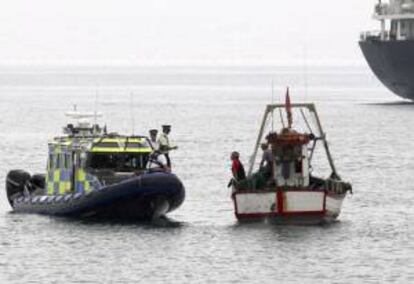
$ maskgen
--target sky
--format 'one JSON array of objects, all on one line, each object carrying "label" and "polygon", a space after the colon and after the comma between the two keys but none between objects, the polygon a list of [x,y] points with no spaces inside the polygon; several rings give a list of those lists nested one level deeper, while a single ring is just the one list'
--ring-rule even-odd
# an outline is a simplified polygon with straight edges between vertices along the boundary
[{"label": "sky", "polygon": [[20,64],[119,65],[241,65],[245,64],[272,65],[301,64],[305,61],[312,63],[331,64],[364,64],[363,58],[357,44],[360,32],[367,29],[378,29],[379,25],[371,17],[375,0],[176,0],[0,0],[0,65]]}]

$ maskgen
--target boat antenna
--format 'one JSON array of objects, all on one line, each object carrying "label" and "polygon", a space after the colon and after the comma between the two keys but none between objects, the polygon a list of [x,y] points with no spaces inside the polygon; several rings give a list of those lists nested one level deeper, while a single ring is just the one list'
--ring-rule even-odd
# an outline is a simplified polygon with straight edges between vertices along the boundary
[{"label": "boat antenna", "polygon": [[292,126],[292,108],[290,98],[289,91],[289,87],[287,87],[286,95],[286,99],[285,105],[287,116],[288,126],[289,130]]},{"label": "boat antenna", "polygon": [[304,65],[304,71],[303,69],[304,75],[304,81],[305,97],[305,101],[307,101],[308,95],[308,52],[307,41],[305,37],[305,42],[303,47]]},{"label": "boat antenna", "polygon": [[283,117],[282,110],[283,109],[279,108],[279,113],[282,125],[282,128],[285,128],[284,118]]},{"label": "boat antenna", "polygon": [[303,37],[302,51],[303,71],[302,69],[303,75],[303,82],[304,88],[305,102],[307,101],[308,97],[308,54],[309,50],[308,46],[309,36],[308,28],[309,24],[309,17],[307,13],[303,19],[304,21],[304,33],[303,31],[304,36]]},{"label": "boat antenna", "polygon": [[130,92],[130,112],[132,127],[132,135],[134,135],[135,126],[135,122],[133,108],[133,92]]},{"label": "boat antenna", "polygon": [[[285,127],[284,119],[283,117],[282,110],[283,109],[279,108],[279,113],[280,119],[282,126],[283,130]],[[279,102],[281,105],[282,101],[281,96],[279,92],[278,98],[279,96]]]},{"label": "boat antenna", "polygon": [[[273,106],[274,102],[274,82],[272,77],[271,84],[271,95],[272,93],[271,103]],[[272,107],[271,118],[271,131],[274,132],[274,110]]]},{"label": "boat antenna", "polygon": [[96,89],[95,94],[94,109],[94,123],[96,126],[97,122],[97,112],[98,96],[98,89]]}]

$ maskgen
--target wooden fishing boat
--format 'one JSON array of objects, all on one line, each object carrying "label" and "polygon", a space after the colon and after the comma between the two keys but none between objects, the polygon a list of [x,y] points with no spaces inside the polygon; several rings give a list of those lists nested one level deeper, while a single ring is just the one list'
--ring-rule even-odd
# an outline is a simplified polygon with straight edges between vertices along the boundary
[{"label": "wooden fishing boat", "polygon": [[[348,192],[352,191],[351,185],[341,179],[336,170],[332,156],[330,152],[327,140],[314,104],[291,104],[288,89],[285,104],[272,104],[267,106],[249,167],[247,179],[232,182],[233,186],[232,198],[236,217],[240,221],[268,221],[283,224],[317,224],[334,221],[340,214],[343,202]],[[315,151],[321,143],[332,173],[326,178],[315,177],[312,165]],[[267,134],[266,139],[272,159],[264,166],[253,172],[257,163],[256,159],[259,147],[262,143],[269,124],[273,127]],[[293,128],[293,110],[303,120],[306,131],[298,131]],[[273,130],[275,119],[281,127],[279,132]],[[286,112],[287,119],[285,124],[283,112]]]}]

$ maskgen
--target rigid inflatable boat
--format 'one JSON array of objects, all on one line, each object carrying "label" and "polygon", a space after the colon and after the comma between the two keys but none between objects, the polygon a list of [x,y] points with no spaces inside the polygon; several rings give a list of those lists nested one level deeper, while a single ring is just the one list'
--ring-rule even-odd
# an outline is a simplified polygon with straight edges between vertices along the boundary
[{"label": "rigid inflatable boat", "polygon": [[8,173],[6,181],[6,188],[8,200],[14,212],[31,213],[84,218],[90,217],[116,219],[145,220],[161,217],[177,208],[183,203],[185,196],[184,186],[175,174],[171,173],[169,168],[158,161],[156,153],[147,137],[134,135],[130,136],[120,135],[116,133],[107,133],[106,126],[102,128],[97,124],[92,124],[87,121],[93,114],[86,114],[75,111],[65,114],[77,120],[77,124],[68,124],[64,129],[65,135],[54,138],[48,145],[49,151],[46,174],[37,174],[31,175],[23,170],[13,170]]}]

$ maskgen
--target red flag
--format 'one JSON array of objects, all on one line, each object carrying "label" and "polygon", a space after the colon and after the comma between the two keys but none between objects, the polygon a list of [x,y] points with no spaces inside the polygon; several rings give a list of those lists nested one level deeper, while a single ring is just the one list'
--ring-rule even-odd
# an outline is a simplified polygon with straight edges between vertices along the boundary
[{"label": "red flag", "polygon": [[288,124],[288,128],[291,128],[292,124],[292,110],[290,98],[289,91],[289,87],[287,87],[286,96],[285,108],[286,108]]}]

